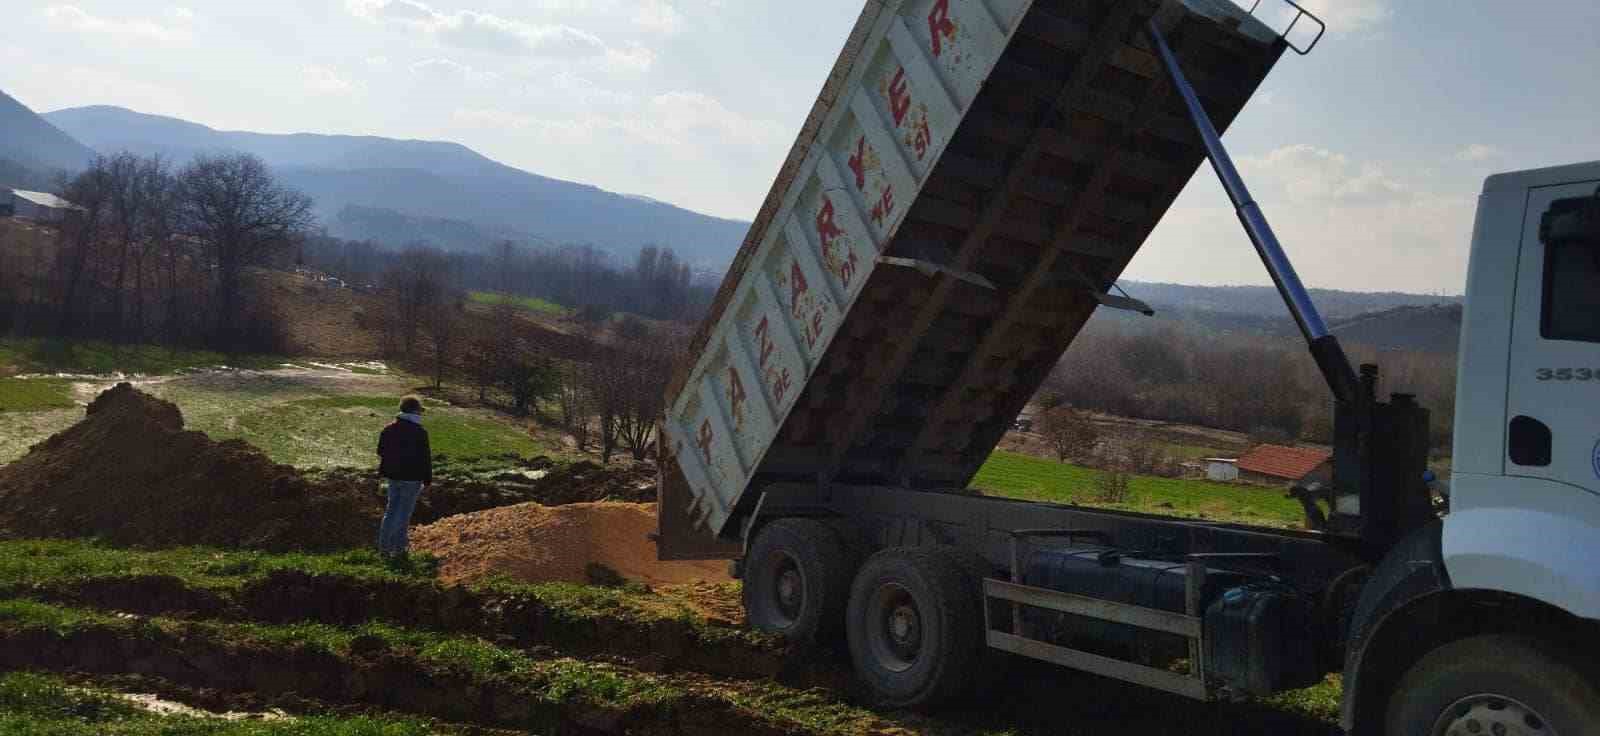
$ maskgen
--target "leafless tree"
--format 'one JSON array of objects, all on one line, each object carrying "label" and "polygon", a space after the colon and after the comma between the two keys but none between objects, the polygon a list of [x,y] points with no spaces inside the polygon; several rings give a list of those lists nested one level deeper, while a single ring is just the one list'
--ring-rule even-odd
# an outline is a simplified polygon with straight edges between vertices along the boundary
[{"label": "leafless tree", "polygon": [[183,229],[198,240],[216,274],[218,335],[224,347],[238,347],[243,315],[242,284],[245,269],[266,263],[274,256],[286,251],[294,241],[306,235],[314,221],[310,197],[277,183],[262,160],[250,154],[200,155],[178,175],[181,191]]},{"label": "leafless tree", "polygon": [[595,414],[591,395],[587,388],[584,373],[587,368],[586,364],[570,363],[561,368],[559,379],[558,398],[562,426],[573,438],[578,450],[583,451],[587,449],[592,424]]},{"label": "leafless tree", "polygon": [[1070,458],[1084,456],[1092,452],[1100,435],[1086,414],[1066,406],[1059,406],[1044,412],[1041,418],[1040,430],[1055,452],[1059,461],[1065,462]]},{"label": "leafless tree", "polygon": [[447,286],[445,282],[446,260],[442,252],[429,247],[415,246],[407,249],[383,276],[383,284],[391,307],[384,322],[391,350],[397,350],[406,356],[412,355],[426,320],[445,306]]},{"label": "leafless tree", "polygon": [[62,184],[63,195],[79,207],[67,212],[58,232],[59,244],[56,260],[56,281],[59,286],[57,336],[71,337],[77,330],[82,312],[80,301],[93,276],[92,270],[107,229],[107,220],[114,188],[114,179],[109,160],[100,155],[94,159],[85,170]]}]

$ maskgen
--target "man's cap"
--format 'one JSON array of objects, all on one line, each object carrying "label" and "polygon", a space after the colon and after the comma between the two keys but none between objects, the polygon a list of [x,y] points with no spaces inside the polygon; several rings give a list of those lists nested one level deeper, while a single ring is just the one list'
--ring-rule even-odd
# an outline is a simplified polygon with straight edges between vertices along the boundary
[{"label": "man's cap", "polygon": [[419,398],[412,396],[408,396],[403,399],[400,404],[400,413],[414,413],[419,414],[423,412],[423,407]]}]

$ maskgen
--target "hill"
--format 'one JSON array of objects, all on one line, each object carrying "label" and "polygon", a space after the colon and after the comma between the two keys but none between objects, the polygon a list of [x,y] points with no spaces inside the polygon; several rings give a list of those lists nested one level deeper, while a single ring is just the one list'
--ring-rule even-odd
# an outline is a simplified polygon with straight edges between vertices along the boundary
[{"label": "hill", "polygon": [[1464,307],[1458,303],[1420,306],[1403,306],[1335,322],[1329,326],[1343,342],[1368,345],[1380,349],[1401,348],[1436,353],[1453,353],[1457,350]]},{"label": "hill", "polygon": [[19,187],[37,187],[57,170],[75,170],[83,167],[95,152],[59,129],[11,96],[0,91],[0,184]]},{"label": "hill", "polygon": [[[1159,310],[1164,307],[1190,313],[1232,314],[1257,317],[1289,318],[1278,291],[1272,286],[1202,286],[1155,282],[1124,281],[1120,284],[1133,295]],[[1338,320],[1401,307],[1461,303],[1462,297],[1398,292],[1362,292],[1327,289],[1309,289],[1311,296],[1327,320]]]},{"label": "hill", "polygon": [[[1199,334],[1246,334],[1299,339],[1298,331],[1274,288],[1263,286],[1199,286],[1159,283],[1122,282],[1122,286],[1134,296],[1149,303],[1157,313],[1151,317],[1110,309],[1098,310],[1093,320],[1100,328],[1128,334],[1167,330]],[[1333,331],[1346,343],[1381,348],[1404,348],[1433,353],[1452,353],[1456,350],[1462,316],[1462,297],[1386,292],[1373,293],[1315,289],[1311,293]]]},{"label": "hill", "polygon": [[[646,198],[613,193],[588,185],[545,177],[499,163],[457,143],[364,136],[260,133],[218,130],[192,122],[107,106],[68,108],[46,114],[45,118],[98,151],[131,150],[140,153],[160,153],[180,163],[202,152],[243,151],[262,157],[287,182],[316,198],[320,218],[332,224],[346,207],[389,210],[407,217],[461,221],[490,233],[513,231],[556,242],[591,243],[628,258],[647,243],[669,246],[691,263],[721,268],[727,264],[748,229],[748,223],[708,216]],[[381,239],[390,234],[382,218],[355,218],[345,237]]]}]

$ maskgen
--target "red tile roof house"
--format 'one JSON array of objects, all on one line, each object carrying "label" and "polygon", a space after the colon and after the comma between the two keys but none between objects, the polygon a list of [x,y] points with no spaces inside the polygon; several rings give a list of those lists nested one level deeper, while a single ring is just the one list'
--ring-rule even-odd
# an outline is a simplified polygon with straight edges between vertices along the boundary
[{"label": "red tile roof house", "polygon": [[1311,476],[1310,480],[1331,481],[1331,451],[1322,449],[1283,446],[1266,444],[1255,447],[1237,460],[1241,481],[1278,485],[1295,482]]}]

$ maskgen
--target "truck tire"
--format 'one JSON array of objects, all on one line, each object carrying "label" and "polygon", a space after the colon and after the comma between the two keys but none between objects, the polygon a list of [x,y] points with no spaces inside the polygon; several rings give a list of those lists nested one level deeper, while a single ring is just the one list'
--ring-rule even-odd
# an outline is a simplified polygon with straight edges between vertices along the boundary
[{"label": "truck tire", "polygon": [[869,558],[855,577],[845,621],[854,669],[879,705],[897,708],[926,706],[958,694],[973,678],[972,666],[983,654],[981,592],[956,558],[954,551],[943,547],[901,548],[884,549]]},{"label": "truck tire", "polygon": [[792,518],[773,521],[759,531],[744,563],[742,596],[748,622],[757,630],[784,635],[790,641],[803,645],[827,642],[835,638],[842,625],[851,574],[850,556],[836,533],[822,522],[812,519]]},{"label": "truck tire", "polygon": [[1387,709],[1385,736],[1518,736],[1585,736],[1600,732],[1600,689],[1575,668],[1532,639],[1509,635],[1484,635],[1452,642],[1425,655],[1403,676]]}]

